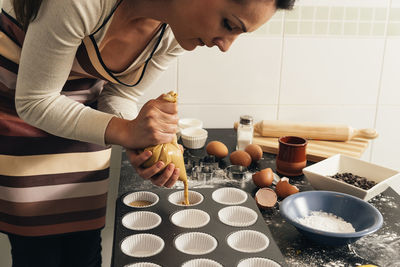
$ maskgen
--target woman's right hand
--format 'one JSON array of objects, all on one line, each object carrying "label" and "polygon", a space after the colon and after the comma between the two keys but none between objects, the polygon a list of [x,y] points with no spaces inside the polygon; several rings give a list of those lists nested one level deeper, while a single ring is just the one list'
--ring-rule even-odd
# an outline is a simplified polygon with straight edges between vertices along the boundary
[{"label": "woman's right hand", "polygon": [[177,103],[173,103],[163,100],[163,94],[156,99],[153,99],[144,104],[137,117],[133,120],[129,121],[116,117],[112,118],[106,130],[105,138],[106,144],[116,144],[131,149],[143,149],[150,146],[164,143],[168,143],[172,141],[175,135],[177,130],[178,116]]}]

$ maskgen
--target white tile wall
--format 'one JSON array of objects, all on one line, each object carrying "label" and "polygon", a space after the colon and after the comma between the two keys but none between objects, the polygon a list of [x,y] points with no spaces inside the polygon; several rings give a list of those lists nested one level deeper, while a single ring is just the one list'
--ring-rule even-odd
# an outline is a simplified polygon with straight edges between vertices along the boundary
[{"label": "white tile wall", "polygon": [[400,45],[400,38],[391,38],[386,40],[386,44],[384,58],[384,62],[382,74],[381,91],[379,101],[379,105],[399,105],[400,101],[400,77],[399,73],[400,67],[400,55],[399,51]]},{"label": "white tile wall", "polygon": [[243,38],[238,39],[227,53],[221,53],[216,49],[199,48],[192,53],[187,53],[181,57],[179,61],[178,74],[178,87],[180,91],[180,103],[185,104],[228,104],[235,105],[250,104],[254,105],[273,104],[277,102],[281,56],[281,50],[282,42],[281,38],[253,37],[254,38],[243,36]]},{"label": "white tile wall", "polygon": [[282,75],[281,98],[280,104],[292,105],[299,104],[311,104],[315,105],[319,104],[334,105],[340,104],[349,105],[375,105],[377,100],[384,44],[384,39],[312,38],[302,38],[296,37],[285,39]]}]

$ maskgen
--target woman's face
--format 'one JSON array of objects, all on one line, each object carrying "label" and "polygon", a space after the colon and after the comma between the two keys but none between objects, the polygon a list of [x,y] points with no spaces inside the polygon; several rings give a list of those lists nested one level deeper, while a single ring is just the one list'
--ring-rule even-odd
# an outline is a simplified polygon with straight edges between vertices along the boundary
[{"label": "woman's face", "polygon": [[171,27],[178,42],[186,50],[192,50],[199,46],[205,45],[209,47],[217,46],[223,52],[227,51],[233,42],[241,33],[254,31],[269,20],[276,11],[275,4],[275,0],[245,0],[242,5],[230,0],[175,0],[174,10],[178,10],[168,22]]}]

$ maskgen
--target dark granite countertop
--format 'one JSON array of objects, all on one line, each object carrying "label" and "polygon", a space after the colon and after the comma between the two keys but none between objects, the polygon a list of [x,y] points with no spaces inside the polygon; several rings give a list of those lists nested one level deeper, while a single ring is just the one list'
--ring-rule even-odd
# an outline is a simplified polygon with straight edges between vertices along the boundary
[{"label": "dark granite countertop", "polygon": [[[288,266],[355,266],[367,264],[373,264],[379,266],[400,266],[400,214],[398,206],[400,205],[400,197],[393,189],[388,188],[385,192],[369,201],[383,214],[384,222],[382,228],[375,233],[363,238],[352,244],[340,247],[327,247],[314,244],[308,240],[291,225],[283,220],[279,213],[279,205],[268,211],[262,211],[265,222],[268,226],[276,243],[284,256]],[[123,152],[120,176],[119,196],[131,191],[142,190],[148,190],[157,188],[149,182],[141,179],[134,171]],[[246,180],[222,179],[217,178],[204,180],[191,180],[188,188],[219,187],[232,186],[240,188],[254,196],[257,189],[250,178]],[[208,129],[208,142],[214,140],[220,141],[227,145],[229,152],[235,151],[236,139],[236,132],[232,129]],[[263,158],[256,164],[249,166],[252,172],[269,167],[275,171],[275,159],[276,155],[264,153]],[[204,147],[203,149],[185,151],[186,164],[195,166],[197,161],[204,158],[206,154]],[[300,191],[313,190],[304,176],[291,177],[291,183],[299,187]],[[221,170],[229,165],[229,159],[227,157],[218,163]],[[182,188],[181,183],[177,183],[176,188]]]}]

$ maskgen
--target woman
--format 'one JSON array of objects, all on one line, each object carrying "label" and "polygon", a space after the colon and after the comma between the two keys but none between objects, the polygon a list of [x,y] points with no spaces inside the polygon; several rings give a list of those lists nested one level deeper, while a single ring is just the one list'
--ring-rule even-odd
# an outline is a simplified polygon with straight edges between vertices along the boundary
[{"label": "woman", "polygon": [[177,104],[163,102],[161,97],[147,102],[138,113],[136,107],[137,99],[168,65],[171,61],[185,50],[192,50],[199,46],[217,46],[224,53],[239,34],[255,30],[270,19],[278,8],[291,9],[294,0],[71,0],[56,1],[26,0],[3,0],[3,11],[0,17],[0,202],[0,231],[8,234],[12,248],[13,266],[101,266],[100,230],[104,226],[110,151],[109,144],[121,145],[129,151],[131,163],[142,177],[160,186],[172,187],[180,174],[172,163],[158,174],[163,167],[162,161],[147,169],[140,168],[141,164],[151,156],[151,152],[135,153],[137,149],[171,141],[177,129]]}]

